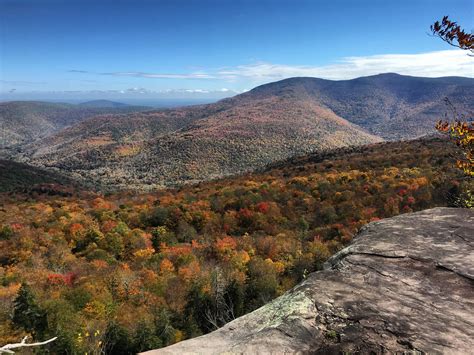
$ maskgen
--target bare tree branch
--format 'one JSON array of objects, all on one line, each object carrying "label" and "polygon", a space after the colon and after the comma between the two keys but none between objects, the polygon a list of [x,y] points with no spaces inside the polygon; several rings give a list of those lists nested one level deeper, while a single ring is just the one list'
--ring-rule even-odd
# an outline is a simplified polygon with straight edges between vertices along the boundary
[{"label": "bare tree branch", "polygon": [[16,343],[4,345],[3,347],[0,347],[0,353],[3,353],[14,354],[14,351],[10,350],[24,347],[31,347],[44,345],[56,340],[58,338],[56,337],[52,338],[48,340],[42,342],[30,343],[26,343],[28,336],[25,336],[20,343]]}]

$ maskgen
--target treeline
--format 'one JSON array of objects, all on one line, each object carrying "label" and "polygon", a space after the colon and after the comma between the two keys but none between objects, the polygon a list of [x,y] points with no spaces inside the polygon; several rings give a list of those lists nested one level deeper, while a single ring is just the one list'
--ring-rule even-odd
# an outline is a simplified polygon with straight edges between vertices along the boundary
[{"label": "treeline", "polygon": [[29,194],[2,195],[3,202],[0,209],[0,344],[15,341],[27,333],[39,340],[54,336],[60,337],[47,348],[53,353],[128,354],[164,346],[211,331],[231,320],[257,308],[291,288],[313,271],[318,270],[329,257],[346,245],[364,224],[383,218],[450,203],[459,188],[458,171],[452,166],[451,155],[454,148],[444,140],[433,139],[372,145],[322,162],[310,156],[263,173],[253,174],[149,194],[118,193],[106,196],[79,192],[73,195],[33,192]]}]

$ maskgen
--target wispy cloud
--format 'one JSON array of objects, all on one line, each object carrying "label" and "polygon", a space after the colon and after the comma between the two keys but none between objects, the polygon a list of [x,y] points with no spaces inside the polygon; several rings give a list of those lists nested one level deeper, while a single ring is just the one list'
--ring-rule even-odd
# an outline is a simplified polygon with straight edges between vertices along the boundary
[{"label": "wispy cloud", "polygon": [[388,54],[368,56],[347,57],[329,65],[318,66],[304,65],[299,66],[261,62],[217,69],[200,70],[199,72],[181,73],[177,74],[173,73],[121,72],[110,72],[96,73],[79,70],[73,70],[69,72],[80,73],[88,73],[102,75],[122,77],[132,77],[156,79],[193,79],[235,81],[241,79],[255,83],[281,79],[298,76],[307,76],[338,80],[389,72],[395,72],[399,74],[430,77],[449,76],[461,76],[474,77],[474,58],[467,55],[465,51],[459,50],[446,50],[416,54]]},{"label": "wispy cloud", "polygon": [[12,80],[0,80],[1,85],[2,84],[13,85],[38,85],[47,84],[44,82],[30,81]]},{"label": "wispy cloud", "polygon": [[102,75],[106,75],[122,77],[136,77],[141,78],[164,79],[211,79],[216,78],[210,74],[204,73],[189,73],[181,74],[159,73],[154,73],[132,72],[111,72],[109,73],[99,73]]},{"label": "wispy cloud", "polygon": [[67,71],[70,73],[91,74],[110,76],[123,77],[151,78],[156,79],[212,79],[216,77],[204,72],[180,73],[158,73],[136,72],[132,71],[128,72],[95,72],[83,70],[78,70],[75,69]]},{"label": "wispy cloud", "polygon": [[67,72],[74,73],[91,73],[91,72],[83,70],[70,70]]},{"label": "wispy cloud", "polygon": [[240,93],[241,91],[232,90],[225,88],[218,89],[214,90],[203,89],[199,88],[195,89],[177,89],[155,90],[150,90],[150,89],[134,87],[135,88],[129,88],[125,90],[107,90],[110,91],[119,92],[123,93],[127,92],[127,93],[150,94],[158,94],[181,93],[194,93],[198,94],[217,93]]},{"label": "wispy cloud", "polygon": [[[192,96],[207,95],[205,94],[214,95],[227,96],[241,93],[249,90],[233,90],[225,88],[217,89],[203,89],[199,88],[193,89],[188,89],[184,88],[178,89],[153,90],[141,87],[131,87],[133,88],[121,89],[115,89],[102,90],[98,89],[90,90],[67,90],[45,91],[32,91],[30,92],[57,94],[98,94],[102,95],[107,94],[127,94],[133,96],[164,96],[188,94]],[[7,92],[10,93],[14,93],[17,89],[12,89]]]}]

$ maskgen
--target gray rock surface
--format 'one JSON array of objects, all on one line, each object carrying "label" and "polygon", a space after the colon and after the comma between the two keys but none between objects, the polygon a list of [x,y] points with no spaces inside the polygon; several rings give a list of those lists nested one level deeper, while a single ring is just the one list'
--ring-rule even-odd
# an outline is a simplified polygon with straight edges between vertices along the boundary
[{"label": "gray rock surface", "polygon": [[436,208],[416,213],[406,214],[368,224],[357,236],[351,245],[332,257],[326,264],[324,270],[312,274],[303,282],[272,302],[253,312],[237,319],[209,334],[161,349],[149,351],[144,354],[271,354],[298,353],[327,354],[354,353],[373,354],[392,353],[473,354],[474,348],[474,210],[443,208]]}]

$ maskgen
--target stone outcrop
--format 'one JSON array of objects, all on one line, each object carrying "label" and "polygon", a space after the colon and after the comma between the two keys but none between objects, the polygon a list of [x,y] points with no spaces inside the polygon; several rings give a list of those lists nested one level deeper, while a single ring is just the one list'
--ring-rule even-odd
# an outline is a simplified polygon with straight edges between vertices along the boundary
[{"label": "stone outcrop", "polygon": [[397,353],[464,354],[473,353],[474,346],[474,210],[445,208],[436,208],[416,213],[406,214],[368,224],[357,236],[351,245],[332,257],[326,264],[324,270],[311,274],[306,280],[277,299],[257,310],[233,321],[212,333],[165,348],[146,352],[146,354],[212,354],[233,353],[258,354],[305,353],[324,354],[357,353],[368,354]]}]

